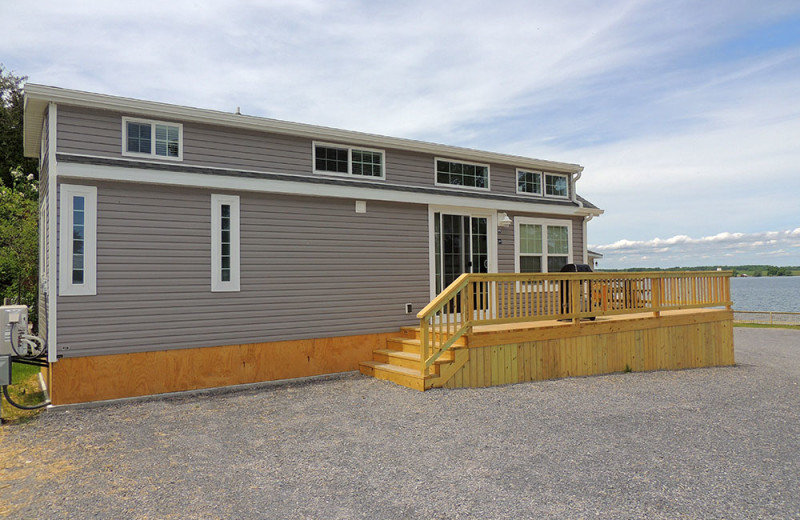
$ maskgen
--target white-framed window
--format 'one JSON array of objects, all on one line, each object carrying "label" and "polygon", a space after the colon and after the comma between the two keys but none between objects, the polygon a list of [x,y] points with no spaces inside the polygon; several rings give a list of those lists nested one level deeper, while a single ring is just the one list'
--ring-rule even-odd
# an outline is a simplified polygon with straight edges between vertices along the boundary
[{"label": "white-framed window", "polygon": [[543,191],[542,186],[542,172],[519,169],[517,169],[517,193],[532,194],[541,196]]},{"label": "white-framed window", "polygon": [[568,176],[563,174],[557,174],[545,173],[544,180],[545,196],[561,198],[566,198],[569,196],[568,189]]},{"label": "white-framed window", "polygon": [[559,272],[562,267],[570,262],[573,256],[572,243],[572,222],[568,220],[560,220],[540,219],[525,217],[515,217],[515,271],[520,273],[531,272]]},{"label": "white-framed window", "polygon": [[97,187],[62,184],[60,188],[59,224],[59,294],[63,296],[84,295],[96,295],[97,191]]},{"label": "white-framed window", "polygon": [[320,174],[342,175],[378,179],[385,179],[384,157],[385,153],[381,150],[327,143],[313,142],[313,156],[314,172]]},{"label": "white-framed window", "polygon": [[212,292],[240,291],[240,200],[238,196],[229,195],[211,194],[211,288]]},{"label": "white-framed window", "polygon": [[439,158],[435,158],[435,169],[436,173],[435,180],[435,185],[445,185],[487,190],[489,189],[489,165]]},{"label": "white-framed window", "polygon": [[122,156],[153,158],[180,161],[182,160],[183,138],[183,125],[178,123],[141,119],[129,117],[122,117]]}]

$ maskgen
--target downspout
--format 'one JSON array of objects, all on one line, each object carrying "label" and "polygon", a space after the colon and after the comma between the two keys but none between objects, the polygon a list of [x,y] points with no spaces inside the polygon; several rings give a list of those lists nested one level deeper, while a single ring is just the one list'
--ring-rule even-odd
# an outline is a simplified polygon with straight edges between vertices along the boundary
[{"label": "downspout", "polygon": [[579,167],[581,168],[576,172],[574,177],[570,176],[571,182],[571,200],[579,206],[579,208],[583,208],[585,206],[577,198],[576,182],[582,177],[583,167]]},{"label": "downspout", "polygon": [[[583,221],[582,225],[583,231],[583,263],[588,265],[588,244],[587,225],[589,221],[593,219],[594,215],[585,215]],[[594,265],[592,265],[592,270],[594,270]]]},{"label": "downspout", "polygon": [[[593,218],[591,215],[585,215],[582,224],[583,248],[582,263],[587,265],[588,261],[587,229],[587,222]],[[573,202],[577,204],[579,208],[583,208],[584,206],[582,202],[577,198],[576,182],[582,177],[583,167],[581,167],[575,174],[573,178],[571,175],[571,198]]]}]

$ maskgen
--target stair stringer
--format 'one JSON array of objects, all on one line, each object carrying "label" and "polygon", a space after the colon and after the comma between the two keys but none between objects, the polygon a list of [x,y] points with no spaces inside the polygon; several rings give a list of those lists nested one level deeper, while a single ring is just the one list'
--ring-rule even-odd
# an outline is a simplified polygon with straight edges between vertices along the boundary
[{"label": "stair stringer", "polygon": [[431,388],[444,386],[466,363],[469,359],[469,348],[456,348],[454,351],[454,359],[451,363],[442,364],[440,367],[440,373],[438,377],[426,381],[426,389]]}]

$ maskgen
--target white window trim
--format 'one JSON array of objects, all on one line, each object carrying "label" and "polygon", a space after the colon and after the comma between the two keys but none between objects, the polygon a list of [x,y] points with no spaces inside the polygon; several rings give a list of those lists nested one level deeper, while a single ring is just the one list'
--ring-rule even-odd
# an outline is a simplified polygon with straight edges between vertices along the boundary
[{"label": "white window trim", "polygon": [[[433,171],[434,175],[434,185],[444,187],[461,189],[484,192],[486,191],[490,191],[491,181],[491,169],[489,164],[479,163],[450,158],[436,157],[434,159]],[[438,183],[438,161],[442,161],[483,167],[487,167],[487,172],[486,187],[476,187],[444,183]]]},{"label": "white window trim", "polygon": [[[368,180],[386,180],[386,155],[384,150],[366,147],[348,145],[335,143],[316,141],[312,141],[312,169],[314,174]],[[317,146],[343,149],[347,149],[348,153],[348,172],[334,172],[316,169],[316,150]],[[358,175],[352,173],[353,160],[352,158],[353,150],[377,153],[381,154],[381,175],[377,177],[375,176]]]},{"label": "white window trim", "polygon": [[[516,193],[520,195],[540,197],[543,197],[544,191],[545,172],[539,170],[535,170],[522,168],[517,168],[515,173],[515,177]],[[519,186],[519,172],[532,173],[538,173],[540,176],[540,192],[532,192],[520,191]]]},{"label": "white window trim", "polygon": [[[184,142],[183,127],[181,123],[163,121],[123,116],[122,119],[122,140],[121,147],[122,155],[128,157],[144,158],[151,159],[173,161],[183,161],[183,146]],[[178,157],[156,155],[155,150],[156,143],[155,134],[155,125],[159,125],[177,126],[179,131]],[[151,125],[151,153],[127,152],[127,123],[130,122]]]},{"label": "white window trim", "polygon": [[515,272],[520,274],[520,225],[540,225],[543,227],[542,240],[542,272],[547,272],[548,263],[547,238],[547,226],[552,226],[567,227],[568,231],[568,248],[567,263],[573,263],[573,233],[572,226],[573,222],[569,220],[546,219],[516,216],[514,219],[514,249]]},{"label": "white window trim", "polygon": [[[97,188],[92,186],[85,186],[60,184],[59,229],[59,296],[96,295],[96,251],[97,229]],[[84,207],[84,284],[72,284],[72,268],[73,256],[71,235],[73,223],[73,196],[83,196],[85,200]]]},{"label": "white window trim", "polygon": [[[240,292],[240,196],[229,195],[211,194],[211,292]],[[221,227],[220,222],[222,205],[231,205],[231,281],[221,281]]]},{"label": "white window trim", "polygon": [[[570,176],[566,174],[557,173],[543,172],[542,183],[542,190],[544,197],[549,198],[561,199],[565,200],[570,198]],[[566,179],[567,187],[567,194],[563,196],[559,195],[555,195],[547,194],[546,185],[546,177],[549,176],[563,177]]]}]

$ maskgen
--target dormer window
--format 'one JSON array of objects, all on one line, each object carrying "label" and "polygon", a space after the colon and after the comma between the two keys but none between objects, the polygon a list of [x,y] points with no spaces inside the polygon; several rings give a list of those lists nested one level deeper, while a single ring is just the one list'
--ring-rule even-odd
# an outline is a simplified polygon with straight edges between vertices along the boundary
[{"label": "dormer window", "polygon": [[183,129],[181,124],[158,121],[145,120],[123,117],[123,131],[122,156],[144,157],[173,160],[182,160]]},{"label": "dormer window", "polygon": [[436,159],[436,174],[435,185],[449,185],[488,190],[489,188],[489,166],[484,164],[480,164],[449,160],[445,159]]},{"label": "dormer window", "polygon": [[325,174],[354,176],[384,179],[384,152],[380,150],[321,143],[313,143],[314,163],[314,173]]},{"label": "dormer window", "polygon": [[517,193],[522,194],[528,194],[556,198],[569,198],[569,176],[565,174],[559,174],[517,169]]},{"label": "dormer window", "polygon": [[545,174],[545,195],[553,197],[568,198],[568,176],[561,174]]}]

